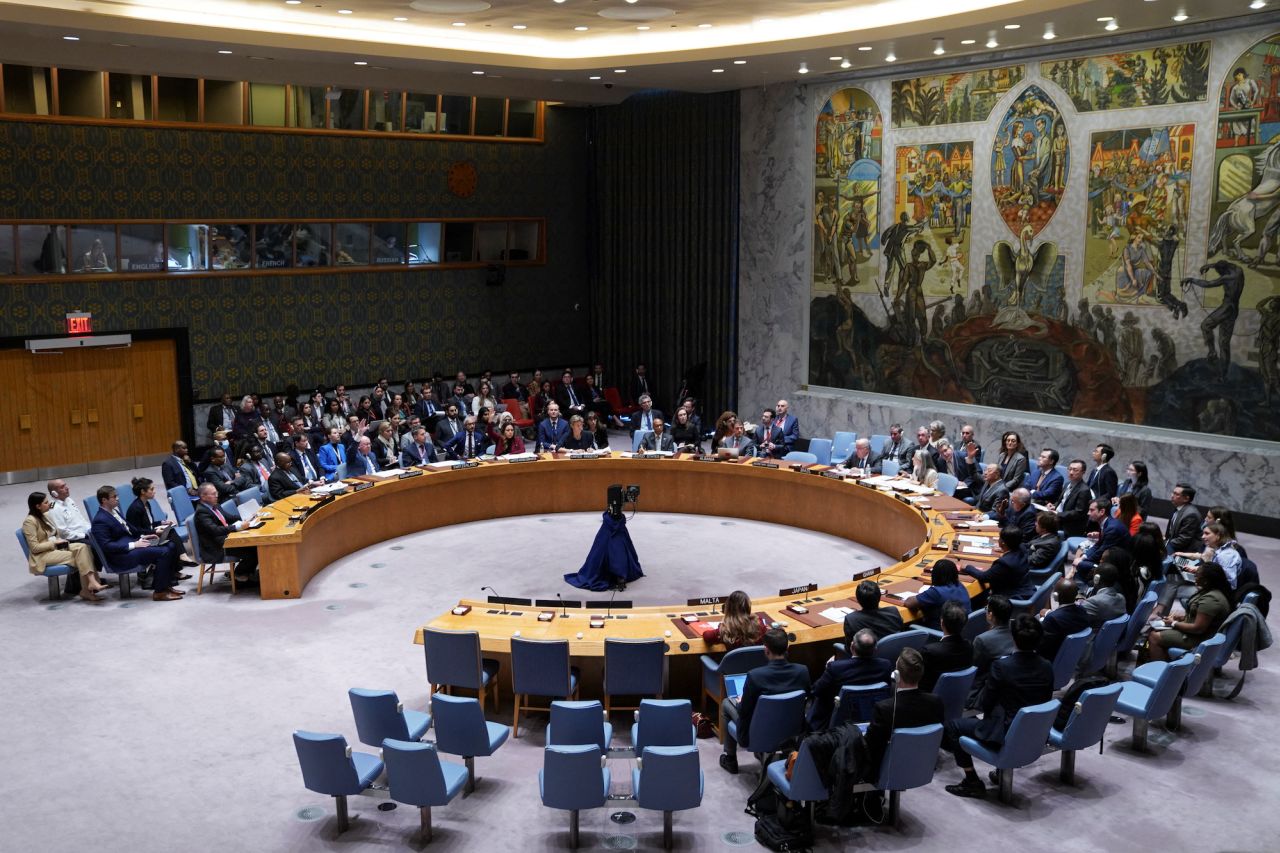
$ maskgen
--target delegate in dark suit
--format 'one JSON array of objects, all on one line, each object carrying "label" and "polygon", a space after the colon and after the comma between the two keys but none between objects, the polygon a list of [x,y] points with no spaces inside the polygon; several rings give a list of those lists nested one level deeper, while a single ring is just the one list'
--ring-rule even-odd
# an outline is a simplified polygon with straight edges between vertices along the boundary
[{"label": "delegate in dark suit", "polygon": [[920,689],[929,692],[933,690],[940,675],[965,669],[972,665],[974,652],[972,644],[958,636],[945,636],[941,639],[925,645],[921,651],[924,666],[924,670],[920,683]]},{"label": "delegate in dark suit", "polygon": [[1037,467],[1036,469],[1028,472],[1023,482],[1023,487],[1030,490],[1032,502],[1043,504],[1055,505],[1061,496],[1065,481],[1063,477],[1057,470],[1052,468],[1045,471]]},{"label": "delegate in dark suit", "polygon": [[[782,659],[774,659],[749,671],[745,681],[740,703],[735,710],[739,736],[747,738],[746,746],[750,748],[749,735],[752,716],[760,698],[764,696],[781,694],[797,690],[809,693],[811,682],[808,670],[802,665]],[[733,738],[725,735],[725,753],[735,754],[737,745]]]},{"label": "delegate in dark suit", "polygon": [[194,494],[198,484],[198,478],[194,465],[188,460],[171,455],[162,462],[162,480],[166,490],[179,486],[187,490],[189,494]]},{"label": "delegate in dark suit", "polygon": [[1131,547],[1132,539],[1125,524],[1117,518],[1108,515],[1103,521],[1101,533],[1098,540],[1086,552],[1083,560],[1079,563],[1077,568],[1087,576],[1091,574],[1104,553],[1110,548],[1117,547],[1127,550]]},{"label": "delegate in dark suit", "polygon": [[126,521],[131,533],[136,537],[153,534],[160,537],[158,545],[172,549],[179,560],[184,556],[185,548],[181,538],[172,526],[168,527],[163,534],[156,531],[157,519],[153,518],[151,507],[149,502],[136,498],[130,505],[125,514]]},{"label": "delegate in dark suit", "polygon": [[553,421],[550,417],[538,424],[537,435],[537,452],[548,450],[559,449],[563,444],[565,438],[569,433],[570,429],[567,421],[563,418],[559,418]]},{"label": "delegate in dark suit", "polygon": [[229,463],[225,463],[221,466],[208,465],[204,472],[204,481],[213,484],[217,490],[220,501],[234,499],[237,494],[250,486],[248,479],[240,472],[232,468]]},{"label": "delegate in dark suit", "polygon": [[1066,538],[1085,536],[1088,507],[1091,500],[1089,488],[1081,481],[1068,481],[1057,506],[1060,526]]},{"label": "delegate in dark suit", "polygon": [[829,726],[836,698],[843,686],[864,686],[888,681],[894,664],[885,658],[873,656],[836,659],[829,662],[813,687],[813,701],[808,716],[810,727],[816,730],[824,729]]},{"label": "delegate in dark suit", "polygon": [[655,408],[651,408],[648,412],[638,411],[631,415],[629,421],[629,430],[632,435],[639,429],[652,430],[652,423],[653,419],[660,419],[667,423],[667,419],[661,411]]},{"label": "delegate in dark suit", "polygon": [[1003,513],[991,513],[989,517],[999,522],[1001,527],[1014,527],[1021,531],[1024,541],[1034,538],[1035,517],[1037,510],[1029,503],[1020,510],[1015,508],[1011,499]]},{"label": "delegate in dark suit", "polygon": [[902,618],[898,608],[893,606],[885,606],[874,610],[858,610],[846,615],[844,619],[844,631],[846,647],[851,648],[852,640],[858,631],[865,629],[872,631],[878,641],[889,635],[904,630]]},{"label": "delegate in dark suit", "polygon": [[471,459],[482,454],[487,444],[487,440],[478,432],[469,432],[464,429],[456,434],[444,445],[443,449],[451,459],[458,460]]},{"label": "delegate in dark suit", "polygon": [[1188,503],[1176,509],[1172,515],[1166,529],[1166,542],[1169,552],[1188,551],[1199,550],[1202,520],[1200,513],[1194,505]]},{"label": "delegate in dark suit", "polygon": [[295,446],[288,451],[294,463],[292,469],[303,482],[325,479],[325,471],[316,452],[309,447],[304,451]]},{"label": "delegate in dark suit", "polygon": [[774,425],[780,430],[782,437],[782,443],[785,447],[786,451],[790,452],[800,437],[800,430],[798,420],[796,417],[788,413],[780,416],[774,421]]},{"label": "delegate in dark suit", "polygon": [[944,722],[944,710],[941,700],[921,687],[898,690],[896,696],[882,700],[876,704],[864,739],[868,760],[864,779],[874,781],[878,778],[882,761],[894,729],[940,724]]},{"label": "delegate in dark suit", "polygon": [[402,467],[408,467],[437,462],[437,453],[434,443],[430,442],[420,445],[415,442],[402,447],[400,463]]},{"label": "delegate in dark suit", "polygon": [[667,451],[674,452],[675,447],[674,440],[670,434],[664,432],[663,436],[657,436],[656,433],[649,433],[643,436],[640,447],[641,451]]},{"label": "delegate in dark suit", "polygon": [[225,515],[220,508],[215,508],[200,500],[196,505],[194,520],[200,544],[201,556],[206,564],[225,562],[229,556],[239,558],[239,563],[236,567],[236,574],[248,574],[257,569],[258,559],[256,548],[223,548],[227,536],[235,530],[235,524],[241,520],[238,514],[233,510]]},{"label": "delegate in dark suit", "polygon": [[977,492],[978,496],[976,504],[976,508],[985,513],[994,512],[1001,502],[1007,500],[1010,494],[1007,487],[1002,480],[997,480],[993,483],[983,485]]},{"label": "delegate in dark suit", "polygon": [[125,569],[155,564],[153,587],[156,592],[164,592],[172,588],[176,572],[178,555],[173,547],[166,545],[131,547],[138,537],[114,515],[101,507],[93,518],[91,533],[111,565],[116,568]]},{"label": "delegate in dark suit", "polygon": [[1025,598],[1035,590],[1035,584],[1028,576],[1029,567],[1025,557],[1020,550],[1005,552],[985,571],[970,565],[964,567],[960,573],[968,575],[987,585],[990,595],[999,594],[1014,598]]},{"label": "delegate in dark suit", "polygon": [[[754,429],[752,436],[757,449],[757,454],[763,457],[780,457],[786,453],[782,432],[774,424],[770,424],[767,429],[762,423]],[[775,445],[771,450],[764,445],[771,444]]]},{"label": "delegate in dark suit", "polygon": [[1089,476],[1088,485],[1095,499],[1104,499],[1108,501],[1118,494],[1118,475],[1110,464],[1104,464],[1094,469]]},{"label": "delegate in dark suit", "polygon": [[1009,728],[1019,709],[1048,701],[1052,697],[1053,683],[1052,665],[1035,651],[1016,651],[993,662],[979,705],[982,712],[981,719],[974,717],[964,718],[948,723],[946,729],[952,749],[961,767],[972,767],[972,761],[959,745],[959,735],[967,735],[990,745],[1001,745]]},{"label": "delegate in dark suit", "polygon": [[271,501],[275,502],[299,492],[305,484],[294,473],[292,469],[287,471],[279,466],[269,474],[267,486]]},{"label": "delegate in dark suit", "polygon": [[1062,541],[1056,533],[1047,533],[1025,543],[1023,547],[1029,568],[1034,569],[1046,568],[1052,563],[1061,547]]},{"label": "delegate in dark suit", "polygon": [[1037,650],[1040,655],[1052,663],[1066,636],[1090,627],[1089,614],[1079,603],[1073,602],[1050,611],[1041,622],[1044,632],[1043,638]]}]

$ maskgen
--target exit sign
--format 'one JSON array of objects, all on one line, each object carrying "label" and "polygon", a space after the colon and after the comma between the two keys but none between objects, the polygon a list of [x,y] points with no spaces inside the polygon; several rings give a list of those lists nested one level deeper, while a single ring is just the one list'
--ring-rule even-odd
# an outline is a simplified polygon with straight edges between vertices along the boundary
[{"label": "exit sign", "polygon": [[80,335],[92,333],[92,314],[87,312],[73,312],[65,314],[66,324],[66,333],[70,335]]}]

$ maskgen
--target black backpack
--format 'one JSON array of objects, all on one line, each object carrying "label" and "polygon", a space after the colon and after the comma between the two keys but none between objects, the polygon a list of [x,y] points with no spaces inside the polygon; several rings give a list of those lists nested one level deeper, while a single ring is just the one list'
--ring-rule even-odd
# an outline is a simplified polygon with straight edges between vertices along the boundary
[{"label": "black backpack", "polygon": [[1109,682],[1104,676],[1093,675],[1074,680],[1069,689],[1061,698],[1060,709],[1053,725],[1058,731],[1064,730],[1074,710],[1075,704],[1079,701],[1079,697],[1087,690],[1094,688],[1106,686]]},{"label": "black backpack", "polygon": [[792,853],[811,850],[814,844],[814,838],[811,823],[806,819],[792,821],[790,827],[774,813],[764,813],[756,820],[754,833],[757,842],[770,850]]}]

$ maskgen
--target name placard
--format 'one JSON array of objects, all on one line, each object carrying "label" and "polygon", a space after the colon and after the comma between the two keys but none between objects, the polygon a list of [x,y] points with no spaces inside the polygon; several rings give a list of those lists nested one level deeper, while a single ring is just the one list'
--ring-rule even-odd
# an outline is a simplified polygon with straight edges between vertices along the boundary
[{"label": "name placard", "polygon": [[705,596],[687,600],[686,606],[693,607],[708,605],[717,605],[722,604],[725,600],[727,596]]},{"label": "name placard", "polygon": [[857,581],[878,575],[882,571],[882,567],[876,567],[856,572],[852,576],[852,580]]},{"label": "name placard", "polygon": [[540,460],[536,457],[530,458],[523,458],[509,459],[508,462],[510,464],[516,464],[530,462],[536,462]]},{"label": "name placard", "polygon": [[407,470],[402,472],[398,475],[398,479],[401,480],[414,477],[422,476],[423,472],[420,470]]},{"label": "name placard", "polygon": [[812,473],[816,473],[826,478],[838,480],[844,480],[847,478],[842,474],[832,470],[825,471],[815,471]]},{"label": "name placard", "polygon": [[709,456],[706,455],[702,456],[694,456],[692,461],[703,462],[718,462],[721,460],[716,456]]},{"label": "name placard", "polygon": [[764,468],[777,469],[780,467],[778,463],[774,462],[765,462],[764,461],[751,463],[753,467],[760,467]]},{"label": "name placard", "polygon": [[373,487],[373,482],[360,482],[352,486],[351,490],[353,494]]},{"label": "name placard", "polygon": [[814,591],[818,588],[816,582],[780,590],[778,591],[778,597],[791,597],[797,595],[806,594]]},{"label": "name placard", "polygon": [[458,461],[452,466],[450,470],[455,470],[473,468],[479,467],[480,462],[473,460],[469,460],[467,461]]}]

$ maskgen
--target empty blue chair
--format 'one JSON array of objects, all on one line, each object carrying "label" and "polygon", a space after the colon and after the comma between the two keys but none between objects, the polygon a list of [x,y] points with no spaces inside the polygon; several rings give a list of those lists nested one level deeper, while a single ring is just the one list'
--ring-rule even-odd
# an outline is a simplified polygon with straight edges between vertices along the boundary
[{"label": "empty blue chair", "polygon": [[[836,462],[842,461],[850,455],[857,439],[857,432],[838,431],[834,434],[830,450],[830,460]],[[813,449],[813,441],[810,442],[810,451],[816,453]],[[873,454],[878,453],[878,449],[873,448]]]},{"label": "empty blue chair", "polygon": [[652,746],[645,748],[632,772],[633,794],[640,808],[663,812],[664,826],[664,848],[672,848],[672,815],[674,811],[691,809],[700,806],[704,788],[704,777],[699,767],[698,751],[695,745],[678,746]]},{"label": "empty blue chair", "polygon": [[1058,699],[1052,699],[1044,703],[1025,707],[1019,710],[1008,730],[1003,743],[998,749],[994,749],[971,737],[962,736],[959,741],[962,748],[971,755],[995,767],[997,772],[1000,802],[1009,803],[1012,798],[1013,770],[1032,764],[1042,755],[1050,729],[1061,705]]},{"label": "empty blue chair", "polygon": [[[92,524],[97,513],[101,507],[100,503],[95,494],[84,497],[83,502],[85,509],[87,521]],[[123,504],[121,507],[121,513],[123,516]]]},{"label": "empty blue chair", "polygon": [[725,730],[725,723],[721,709],[721,703],[725,696],[724,676],[747,673],[755,667],[764,665],[766,661],[763,646],[755,645],[742,647],[727,652],[719,662],[707,654],[700,657],[702,668],[702,703],[705,711],[707,698],[714,702],[717,716],[719,739],[723,742]]},{"label": "empty blue chair", "polygon": [[696,744],[696,730],[692,724],[691,702],[687,699],[671,700],[644,699],[635,713],[635,720],[631,732],[633,747],[637,755],[642,754],[644,748],[650,746],[687,746]]},{"label": "empty blue chair", "polygon": [[804,727],[804,715],[805,695],[803,691],[796,690],[785,693],[762,696],[759,700],[752,718],[749,732],[738,732],[737,720],[728,722],[728,733],[744,748],[762,757],[762,774],[768,762],[763,757],[778,751],[787,741],[801,733]]},{"label": "empty blue chair", "polygon": [[878,455],[882,452],[885,444],[889,441],[890,437],[887,435],[882,435],[872,434],[870,437],[872,453]]},{"label": "empty blue chair", "polygon": [[814,454],[810,452],[796,451],[790,451],[781,460],[785,462],[811,464],[816,464],[819,458]]},{"label": "empty blue chair", "polygon": [[896,476],[899,472],[899,463],[895,460],[884,459],[881,465],[881,473],[883,476],[890,477]]},{"label": "empty blue chair", "polygon": [[432,692],[447,692],[452,688],[476,689],[482,713],[485,707],[486,692],[492,686],[494,704],[498,701],[497,675],[499,670],[498,660],[482,659],[478,633],[473,631],[454,631],[426,628],[424,632],[424,650],[427,678]]},{"label": "empty blue chair", "polygon": [[194,514],[194,503],[184,487],[176,486],[167,490],[171,507],[174,513],[179,535],[186,539],[187,536],[187,526],[188,522]]},{"label": "empty blue chair", "polygon": [[262,490],[258,487],[254,486],[241,491],[237,493],[234,499],[236,506],[240,506],[251,500],[256,501],[261,505],[264,497]]},{"label": "empty blue chair", "polygon": [[[1212,637],[1200,643],[1192,654],[1195,662],[1187,676],[1185,684],[1176,697],[1166,719],[1166,727],[1173,731],[1180,727],[1183,696],[1197,695],[1209,679],[1222,651],[1226,644],[1226,636],[1219,632]],[[1163,663],[1153,661],[1136,667],[1131,674],[1131,680],[1154,687],[1163,671]]]},{"label": "empty blue chair", "polygon": [[633,441],[632,452],[634,453],[639,452],[641,444],[645,436],[652,433],[652,430],[637,429],[633,435]]},{"label": "empty blue chair", "polygon": [[1098,744],[1100,754],[1103,747],[1103,740],[1110,717],[1120,696],[1122,684],[1117,683],[1085,690],[1079,696],[1065,727],[1061,731],[1052,727],[1048,734],[1049,744],[1061,751],[1060,780],[1065,784],[1074,784],[1075,753]]},{"label": "empty blue chair", "polygon": [[[118,509],[121,515],[125,515],[129,507],[136,499],[131,482],[122,484],[115,486],[120,500]],[[88,519],[92,524],[92,517]]]},{"label": "empty blue chair", "polygon": [[305,787],[311,791],[335,797],[339,834],[350,828],[346,797],[363,793],[381,774],[385,765],[376,755],[360,752],[353,752],[342,735],[296,731],[293,738],[303,777]]},{"label": "empty blue chair", "polygon": [[944,495],[953,497],[959,484],[958,478],[953,475],[945,473],[940,473],[937,477],[935,488]]},{"label": "empty blue chair", "polygon": [[400,741],[419,741],[431,725],[431,716],[426,713],[404,709],[394,691],[354,688],[349,690],[349,697],[360,742],[370,746],[381,747],[384,740],[390,739]]},{"label": "empty blue chair", "polygon": [[1064,688],[1072,679],[1086,650],[1092,632],[1088,627],[1064,637],[1052,663],[1054,676],[1053,687],[1055,691]]},{"label": "empty blue chair", "polygon": [[434,744],[387,739],[381,748],[386,769],[389,795],[395,801],[419,808],[423,842],[429,842],[432,838],[431,807],[448,805],[464,787],[468,774],[467,768],[454,762],[442,761]]},{"label": "empty blue chair", "polygon": [[1190,672],[1197,662],[1196,655],[1185,655],[1178,660],[1165,664],[1151,686],[1135,681],[1124,682],[1115,712],[1132,718],[1133,732],[1133,746],[1135,750],[1146,751],[1149,722],[1168,715]]},{"label": "empty blue chair", "polygon": [[1137,603],[1117,645],[1117,654],[1126,654],[1134,648],[1138,641],[1141,630],[1148,620],[1157,600],[1157,592],[1147,591]]},{"label": "empty blue chair", "polygon": [[970,612],[962,632],[962,638],[971,643],[981,634],[988,630],[989,626],[987,621],[985,608],[981,607]]},{"label": "empty blue chair", "polygon": [[[76,571],[75,567],[69,564],[61,565],[47,565],[40,574],[47,578],[49,596],[49,600],[54,601],[61,600],[62,594],[58,578],[71,574],[71,572]],[[20,528],[15,533],[26,561],[30,559],[29,546]]]},{"label": "empty blue chair", "polygon": [[484,455],[490,456],[494,455],[496,449],[496,445],[491,444],[487,445],[484,451]]},{"label": "empty blue chair", "polygon": [[1027,599],[1011,599],[1010,603],[1015,614],[1022,612],[1028,612],[1034,615],[1049,605],[1050,598],[1054,586],[1062,576],[1059,572],[1054,572],[1042,581]]},{"label": "empty blue chair", "polygon": [[888,822],[897,826],[901,792],[931,784],[943,735],[943,727],[940,723],[926,726],[894,729],[881,764],[876,786],[878,790],[890,792]]},{"label": "empty blue chair", "polygon": [[616,710],[636,710],[639,706],[618,706],[613,703],[613,696],[661,697],[664,691],[666,643],[660,638],[628,639],[606,638],[604,645],[604,676],[603,680],[604,706],[607,713]]},{"label": "empty blue chair", "polygon": [[545,806],[570,811],[570,847],[577,849],[579,840],[579,810],[603,806],[607,799],[611,783],[610,769],[605,765],[603,753],[597,745],[577,745],[573,746],[547,746],[544,752],[544,766],[539,771],[539,783],[541,800]]},{"label": "empty blue chair", "polygon": [[944,710],[944,722],[963,717],[964,707],[976,676],[976,666],[971,666],[962,670],[940,674],[932,692],[942,702]]},{"label": "empty blue chair", "polygon": [[886,682],[881,682],[869,685],[847,685],[842,687],[836,698],[830,726],[835,727],[850,721],[861,723],[870,721],[877,702],[893,695],[893,686]]},{"label": "empty blue chair", "polygon": [[614,728],[607,720],[607,716],[598,700],[584,701],[554,701],[550,707],[550,720],[546,732],[546,745],[566,746],[571,745],[593,744],[599,746],[603,754],[608,752]]},{"label": "empty blue chair", "polygon": [[833,452],[831,439],[819,438],[809,440],[808,452],[814,455],[818,464],[826,465],[830,465],[834,462],[842,461],[845,457],[835,457]]},{"label": "empty blue chair", "polygon": [[466,794],[474,792],[476,780],[474,761],[475,756],[491,756],[510,736],[510,728],[503,725],[486,721],[480,703],[475,699],[450,696],[438,692],[433,695],[431,708],[435,728],[437,748],[444,753],[463,756],[468,773]]},{"label": "empty blue chair", "polygon": [[577,698],[579,673],[570,664],[570,651],[568,640],[534,640],[519,638],[511,638],[511,664],[514,699],[513,738],[519,738],[518,726],[522,710],[549,710],[549,706],[536,706],[529,701],[531,697],[540,696],[562,699]]},{"label": "empty blue chair", "polygon": [[1115,653],[1117,644],[1123,634],[1129,620],[1128,614],[1123,614],[1105,622],[1093,637],[1091,646],[1080,674],[1085,675],[1094,673],[1107,668]]},{"label": "empty blue chair", "polygon": [[884,637],[877,643],[875,655],[895,663],[901,651],[906,648],[921,649],[932,639],[930,635],[922,631],[908,629]]}]

